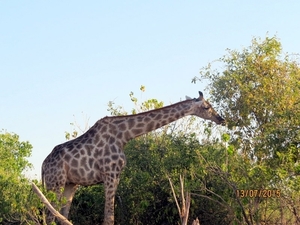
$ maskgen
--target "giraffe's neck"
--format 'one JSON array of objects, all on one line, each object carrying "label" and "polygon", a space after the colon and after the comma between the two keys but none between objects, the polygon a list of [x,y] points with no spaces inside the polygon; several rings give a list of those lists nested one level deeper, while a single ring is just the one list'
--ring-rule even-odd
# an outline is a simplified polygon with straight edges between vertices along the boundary
[{"label": "giraffe's neck", "polygon": [[106,117],[107,120],[109,120],[109,123],[115,125],[117,129],[116,129],[118,134],[122,133],[122,139],[124,143],[128,142],[129,140],[152,131],[188,115],[192,115],[191,108],[191,102],[195,100],[187,100],[178,103],[161,108],[154,110],[133,115],[126,116]]}]

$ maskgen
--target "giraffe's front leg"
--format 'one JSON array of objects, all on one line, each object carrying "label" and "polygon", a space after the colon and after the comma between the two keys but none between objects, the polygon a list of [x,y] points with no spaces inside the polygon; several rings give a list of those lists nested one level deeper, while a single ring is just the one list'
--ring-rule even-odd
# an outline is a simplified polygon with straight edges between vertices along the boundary
[{"label": "giraffe's front leg", "polygon": [[114,210],[115,196],[119,182],[119,176],[115,174],[109,174],[105,179],[104,185],[105,191],[105,201],[104,218],[103,225],[113,225],[114,223]]}]

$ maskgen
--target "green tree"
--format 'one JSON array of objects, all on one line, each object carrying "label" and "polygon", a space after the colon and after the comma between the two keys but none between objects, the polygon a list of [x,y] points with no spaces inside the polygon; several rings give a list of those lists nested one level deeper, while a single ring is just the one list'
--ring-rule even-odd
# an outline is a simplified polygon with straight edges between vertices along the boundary
[{"label": "green tree", "polygon": [[24,172],[32,167],[31,163],[27,159],[31,154],[32,145],[28,141],[19,141],[19,135],[2,131],[0,134],[0,206],[0,224],[22,224],[35,223],[39,220],[38,216],[40,213],[39,208],[41,205],[31,190],[30,181],[25,177]]},{"label": "green tree", "polygon": [[300,223],[300,218],[298,212],[300,208],[299,201],[300,179],[299,175],[300,151],[300,74],[299,59],[287,54],[283,54],[280,41],[275,37],[267,37],[263,40],[253,38],[251,46],[240,51],[228,50],[228,54],[219,59],[219,63],[223,64],[221,72],[210,64],[201,70],[200,77],[194,77],[193,82],[204,79],[209,81],[208,88],[212,96],[212,101],[217,103],[217,107],[225,116],[230,129],[231,138],[229,144],[233,146],[244,159],[245,169],[240,170],[245,179],[239,177],[237,171],[232,174],[240,189],[281,189],[281,199],[271,199],[267,207],[266,199],[260,201],[244,199],[243,204],[249,208],[248,222],[253,223],[273,218],[273,222],[280,219],[282,223],[288,221],[288,217],[294,216],[292,223]]}]

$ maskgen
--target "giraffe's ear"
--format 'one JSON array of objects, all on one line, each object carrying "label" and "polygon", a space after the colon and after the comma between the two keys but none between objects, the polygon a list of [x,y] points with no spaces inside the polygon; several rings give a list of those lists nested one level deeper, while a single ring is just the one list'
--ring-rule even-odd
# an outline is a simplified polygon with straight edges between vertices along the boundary
[{"label": "giraffe's ear", "polygon": [[192,98],[188,96],[184,96],[186,97],[186,100],[191,100]]},{"label": "giraffe's ear", "polygon": [[199,93],[199,98],[197,98],[201,101],[203,98],[203,94],[200,90]]}]

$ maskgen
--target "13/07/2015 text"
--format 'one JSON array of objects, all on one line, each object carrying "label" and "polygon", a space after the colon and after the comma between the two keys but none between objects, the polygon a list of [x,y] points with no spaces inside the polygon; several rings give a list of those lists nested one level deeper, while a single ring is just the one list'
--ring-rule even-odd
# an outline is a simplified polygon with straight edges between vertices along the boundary
[{"label": "13/07/2015 text", "polygon": [[253,198],[257,197],[268,198],[273,198],[271,197],[279,198],[281,194],[281,191],[277,189],[272,190],[266,189],[239,189],[237,190],[236,191],[236,196],[239,198],[243,198],[248,197]]}]

